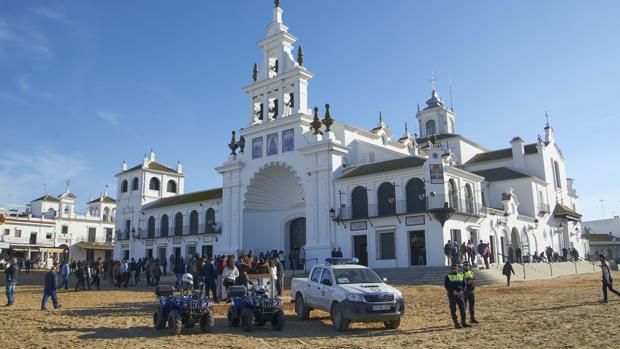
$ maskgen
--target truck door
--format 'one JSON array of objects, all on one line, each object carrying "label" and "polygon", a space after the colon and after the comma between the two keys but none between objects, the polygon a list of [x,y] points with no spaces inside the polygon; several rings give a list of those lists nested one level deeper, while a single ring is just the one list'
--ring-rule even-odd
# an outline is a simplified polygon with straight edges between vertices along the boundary
[{"label": "truck door", "polygon": [[315,267],[312,272],[308,279],[307,284],[303,286],[306,290],[305,295],[305,299],[306,303],[312,307],[316,307],[320,305],[316,302],[318,302],[318,298],[317,298],[320,293],[321,284],[320,283],[320,279],[323,268],[319,267]]},{"label": "truck door", "polygon": [[320,285],[320,294],[318,295],[320,306],[323,310],[329,311],[330,309],[331,303],[333,299],[333,285],[332,274],[331,269],[325,268],[322,273]]}]

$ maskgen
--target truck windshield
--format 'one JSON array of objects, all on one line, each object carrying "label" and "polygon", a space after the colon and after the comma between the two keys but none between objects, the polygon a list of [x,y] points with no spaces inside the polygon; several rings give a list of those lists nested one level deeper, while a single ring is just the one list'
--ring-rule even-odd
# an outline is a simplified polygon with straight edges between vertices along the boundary
[{"label": "truck windshield", "polygon": [[352,284],[375,283],[382,283],[382,280],[377,276],[375,272],[369,269],[352,268],[350,269],[334,269],[334,274],[337,284]]}]

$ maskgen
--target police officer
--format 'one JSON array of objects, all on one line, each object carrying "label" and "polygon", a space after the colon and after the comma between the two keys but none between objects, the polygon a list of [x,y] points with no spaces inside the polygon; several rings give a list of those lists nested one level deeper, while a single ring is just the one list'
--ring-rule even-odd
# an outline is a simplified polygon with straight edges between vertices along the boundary
[{"label": "police officer", "polygon": [[470,268],[469,262],[463,262],[463,274],[465,282],[464,299],[464,304],[466,309],[469,304],[470,323],[480,323],[475,317],[475,292],[474,294],[475,286],[475,277],[473,272]]},{"label": "police officer", "polygon": [[[459,272],[458,264],[453,264],[451,268],[451,272],[447,274],[444,283],[445,288],[447,292],[451,315],[455,328],[472,327],[466,321],[464,298],[465,282],[463,274]],[[456,309],[457,305],[459,309],[461,319],[461,323],[459,324],[456,313]]]}]

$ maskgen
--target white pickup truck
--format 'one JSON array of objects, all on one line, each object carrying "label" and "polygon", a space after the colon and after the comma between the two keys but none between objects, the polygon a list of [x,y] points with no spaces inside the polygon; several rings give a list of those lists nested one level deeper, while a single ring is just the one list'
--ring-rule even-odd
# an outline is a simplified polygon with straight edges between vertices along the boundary
[{"label": "white pickup truck", "polygon": [[293,278],[291,288],[291,296],[295,303],[295,309],[298,319],[308,320],[311,309],[320,309],[330,313],[334,328],[338,331],[346,331],[351,322],[383,322],[386,328],[395,329],[399,327],[401,318],[405,309],[402,294],[399,290],[387,284],[372,270],[364,266],[358,265],[356,258],[328,258],[325,264],[318,265],[312,268],[308,278]]}]

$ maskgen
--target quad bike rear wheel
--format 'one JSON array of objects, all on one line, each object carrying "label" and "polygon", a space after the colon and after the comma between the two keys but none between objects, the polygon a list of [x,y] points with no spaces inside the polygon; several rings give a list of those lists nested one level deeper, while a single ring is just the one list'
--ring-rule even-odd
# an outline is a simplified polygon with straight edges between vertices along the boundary
[{"label": "quad bike rear wheel", "polygon": [[182,323],[181,318],[179,314],[176,310],[172,310],[169,312],[168,319],[168,328],[170,331],[172,335],[180,335],[182,326]]},{"label": "quad bike rear wheel", "polygon": [[214,316],[213,311],[209,310],[204,314],[203,314],[201,319],[200,322],[200,327],[203,333],[204,332],[211,332],[213,328],[214,324]]},{"label": "quad bike rear wheel", "polygon": [[247,332],[251,332],[253,330],[254,320],[254,315],[251,309],[249,308],[244,308],[241,313],[241,321],[243,330]]},{"label": "quad bike rear wheel", "polygon": [[240,322],[240,320],[237,316],[236,311],[234,306],[230,306],[228,310],[227,315],[228,322],[230,327],[238,327]]},{"label": "quad bike rear wheel", "polygon": [[153,315],[153,323],[154,327],[156,330],[160,330],[166,327],[166,320],[164,317],[163,311],[159,308]]},{"label": "quad bike rear wheel", "polygon": [[274,315],[271,321],[271,325],[272,329],[276,331],[280,331],[283,329],[285,321],[285,316],[283,310],[279,309]]}]

